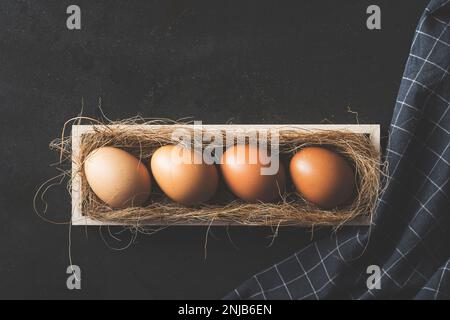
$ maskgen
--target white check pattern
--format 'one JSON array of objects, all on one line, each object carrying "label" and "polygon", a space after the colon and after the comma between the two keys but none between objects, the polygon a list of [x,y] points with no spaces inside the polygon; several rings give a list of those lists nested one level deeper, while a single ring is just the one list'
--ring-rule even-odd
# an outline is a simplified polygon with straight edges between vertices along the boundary
[{"label": "white check pattern", "polygon": [[[330,238],[314,242],[290,257],[259,273],[228,295],[226,299],[441,299],[450,299],[450,99],[449,65],[450,61],[450,0],[432,0],[426,9],[417,27],[400,87],[391,124],[389,142],[386,152],[386,159],[389,165],[389,177],[383,182],[388,186],[379,199],[375,218],[370,230],[366,228],[343,228]],[[380,289],[368,289],[366,283],[368,275],[366,271],[369,265],[377,265],[381,268]]]}]

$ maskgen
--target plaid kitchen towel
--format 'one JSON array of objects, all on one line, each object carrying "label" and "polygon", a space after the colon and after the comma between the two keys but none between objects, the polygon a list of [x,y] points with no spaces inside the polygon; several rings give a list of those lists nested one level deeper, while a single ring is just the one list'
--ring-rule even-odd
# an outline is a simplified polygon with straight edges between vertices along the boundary
[{"label": "plaid kitchen towel", "polygon": [[[427,7],[418,24],[400,87],[391,124],[389,141],[386,153],[389,175],[387,179],[385,192],[379,197],[375,218],[370,228],[349,229],[343,228],[331,237],[314,242],[302,250],[256,275],[228,295],[226,299],[425,299],[450,299],[450,101],[450,82],[448,69],[450,60],[450,0],[433,0]],[[377,266],[381,277],[371,279],[372,274],[376,276]]]}]

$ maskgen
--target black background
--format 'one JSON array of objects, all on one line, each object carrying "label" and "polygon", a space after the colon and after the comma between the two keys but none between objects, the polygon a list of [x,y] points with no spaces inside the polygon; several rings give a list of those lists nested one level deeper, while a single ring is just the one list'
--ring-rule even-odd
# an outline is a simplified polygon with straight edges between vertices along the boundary
[{"label": "black background", "polygon": [[[134,116],[180,118],[188,116],[206,123],[316,123],[329,120],[334,123],[355,123],[355,115],[347,111],[348,106],[359,113],[360,123],[381,123],[386,134],[402,72],[417,21],[427,1],[396,0],[256,1],[195,1],[177,0],[155,1],[0,1],[0,175],[0,298],[220,298],[254,273],[303,247],[312,238],[310,229],[282,229],[273,246],[269,247],[271,230],[266,228],[229,228],[231,242],[224,228],[213,228],[208,243],[208,257],[204,259],[205,227],[174,227],[150,236],[139,235],[135,244],[123,251],[112,250],[102,241],[101,231],[110,245],[117,248],[127,245],[130,233],[120,233],[121,242],[110,237],[107,230],[78,227],[72,229],[72,262],[82,267],[82,291],[69,291],[66,287],[66,269],[69,264],[69,226],[48,224],[35,215],[32,204],[34,192],[42,182],[58,173],[50,164],[57,161],[58,155],[48,150],[48,142],[58,136],[64,121],[78,114],[84,99],[84,114],[100,118],[97,99],[102,98],[103,109],[110,119],[119,119]],[[49,217],[63,222],[70,217],[70,198],[63,185],[48,191]],[[382,7],[382,31],[369,31],[366,27],[366,7],[376,3]],[[77,3],[82,9],[82,31],[69,31],[66,27],[66,7]],[[314,233],[315,239],[328,236],[331,230],[323,229]]]}]

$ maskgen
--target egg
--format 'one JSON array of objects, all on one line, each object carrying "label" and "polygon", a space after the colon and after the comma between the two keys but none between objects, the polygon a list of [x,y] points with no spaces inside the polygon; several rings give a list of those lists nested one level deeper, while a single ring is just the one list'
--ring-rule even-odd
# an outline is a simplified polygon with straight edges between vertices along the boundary
[{"label": "egg", "polygon": [[[250,202],[259,202],[257,201],[268,202],[273,201],[278,198],[285,190],[286,177],[284,167],[280,161],[279,166],[277,173],[273,175],[262,175],[261,170],[264,166],[269,167],[261,163],[267,163],[268,158],[264,159],[259,157],[259,150],[257,146],[246,144],[239,144],[229,148],[224,152],[221,163],[221,171],[226,184],[235,195],[245,201]],[[256,163],[250,163],[251,158],[257,159]]]},{"label": "egg", "polygon": [[93,192],[103,201],[112,208],[122,208],[130,206],[141,206],[149,197],[151,189],[151,178],[146,166],[135,157],[126,151],[112,147],[101,147],[91,152],[87,157],[84,164],[84,172],[88,183]]},{"label": "egg", "polygon": [[161,189],[168,197],[174,201],[184,205],[195,205],[207,202],[213,197],[217,190],[218,186],[218,173],[215,165],[203,163],[194,163],[194,156],[201,156],[201,154],[196,154],[192,151],[179,146],[169,145],[161,147],[154,152],[151,159],[151,170],[154,178]]},{"label": "egg", "polygon": [[321,147],[306,147],[295,154],[290,162],[290,174],[297,191],[307,200],[325,209],[334,208],[349,201],[354,193],[355,187],[355,175],[353,170],[349,163],[340,155],[328,149]]}]

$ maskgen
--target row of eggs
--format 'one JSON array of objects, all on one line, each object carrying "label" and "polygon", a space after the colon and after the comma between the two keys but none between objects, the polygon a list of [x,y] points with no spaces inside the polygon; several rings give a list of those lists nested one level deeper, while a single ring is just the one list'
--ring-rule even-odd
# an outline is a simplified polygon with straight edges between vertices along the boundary
[{"label": "row of eggs", "polygon": [[[148,167],[131,154],[121,149],[113,147],[102,147],[94,150],[88,155],[84,164],[85,177],[92,191],[103,201],[112,208],[122,208],[130,206],[141,206],[149,200],[153,179],[157,183],[161,190],[172,200],[183,205],[195,205],[208,202],[217,192],[219,181],[219,173],[216,165],[203,163],[199,164],[187,161],[173,161],[174,148],[183,148],[179,146],[168,145],[158,148],[153,154]],[[299,151],[290,159],[289,172],[296,191],[309,201],[322,208],[333,208],[347,203],[355,193],[355,174],[350,164],[338,154],[326,148],[320,147],[305,147]],[[247,202],[270,202],[278,199],[285,190],[287,178],[284,165],[280,162],[277,175],[262,175],[260,169],[264,166],[256,155],[257,162],[242,161],[237,155],[245,155],[245,159],[252,159],[252,153],[259,154],[258,147],[245,144],[232,146],[225,151],[219,169],[226,185],[236,196]]]}]

